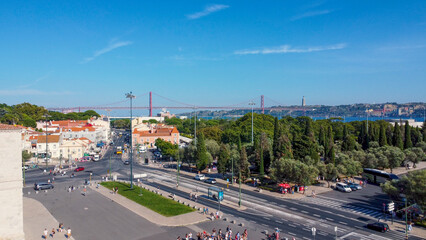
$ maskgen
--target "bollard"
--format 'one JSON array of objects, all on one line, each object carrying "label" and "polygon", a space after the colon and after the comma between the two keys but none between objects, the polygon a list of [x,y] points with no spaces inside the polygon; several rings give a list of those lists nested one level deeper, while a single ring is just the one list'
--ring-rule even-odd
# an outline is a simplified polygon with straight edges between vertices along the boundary
[{"label": "bollard", "polygon": [[222,219],[225,221],[229,220],[225,217],[225,218]]},{"label": "bollard", "polygon": [[244,227],[244,223],[240,223],[239,226]]},{"label": "bollard", "polygon": [[263,232],[264,234],[268,234],[268,230],[264,230]]}]

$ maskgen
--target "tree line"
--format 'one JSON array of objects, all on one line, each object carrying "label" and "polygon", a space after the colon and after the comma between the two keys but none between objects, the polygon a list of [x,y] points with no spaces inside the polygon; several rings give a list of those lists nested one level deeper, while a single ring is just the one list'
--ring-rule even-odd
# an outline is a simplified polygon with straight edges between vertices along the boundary
[{"label": "tree line", "polygon": [[[199,171],[215,163],[220,173],[225,174],[233,171],[244,180],[254,175],[261,178],[268,177],[277,182],[285,181],[308,185],[313,182],[319,175],[329,182],[338,177],[352,177],[361,173],[363,168],[393,169],[409,162],[414,165],[420,161],[425,161],[426,143],[426,127],[416,128],[409,126],[408,122],[394,125],[383,120],[375,121],[358,121],[345,123],[337,119],[319,120],[314,121],[308,117],[287,117],[280,119],[264,114],[253,114],[253,128],[254,138],[252,144],[251,137],[251,112],[236,120],[229,120],[221,119],[207,120],[201,119],[197,120],[197,138],[187,147],[176,152],[184,163],[196,166]],[[195,129],[194,118],[183,120],[175,118],[165,120],[166,124],[175,125],[181,133],[188,135],[193,134]]]},{"label": "tree line", "polygon": [[37,126],[36,121],[43,121],[46,119],[43,115],[47,114],[49,115],[48,120],[87,120],[93,117],[101,117],[98,113],[92,110],[90,110],[83,112],[73,112],[65,114],[60,112],[49,111],[43,107],[27,103],[20,104],[9,106],[6,104],[0,104],[0,122],[6,124],[15,125],[15,124],[34,128]]}]

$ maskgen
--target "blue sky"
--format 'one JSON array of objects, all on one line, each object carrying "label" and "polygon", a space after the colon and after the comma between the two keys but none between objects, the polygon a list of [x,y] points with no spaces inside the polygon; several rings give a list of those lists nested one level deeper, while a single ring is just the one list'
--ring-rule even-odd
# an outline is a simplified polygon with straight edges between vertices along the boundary
[{"label": "blue sky", "polygon": [[[122,101],[126,92],[133,91],[136,96],[135,105],[148,106],[147,92],[152,91],[159,95],[190,104],[216,106],[232,105],[254,99],[259,105],[260,95],[266,95],[265,104],[271,106],[278,102],[285,105],[301,104],[302,96],[306,96],[307,104],[319,104],[334,105],[356,103],[403,102],[426,101],[426,1],[248,1],[199,1],[88,1],[0,1],[0,8],[0,101],[9,104],[29,102],[50,107],[93,106]],[[169,102],[154,95],[154,105],[179,106],[179,104]]]}]

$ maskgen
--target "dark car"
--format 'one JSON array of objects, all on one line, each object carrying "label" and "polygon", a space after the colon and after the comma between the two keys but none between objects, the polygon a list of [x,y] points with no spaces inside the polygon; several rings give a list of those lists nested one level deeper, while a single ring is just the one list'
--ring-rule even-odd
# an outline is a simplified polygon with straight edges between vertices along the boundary
[{"label": "dark car", "polygon": [[351,183],[347,184],[352,191],[354,191],[362,189],[362,187],[358,184],[354,183]]},{"label": "dark car", "polygon": [[369,223],[367,226],[367,228],[377,231],[384,232],[386,232],[390,230],[388,224],[379,222],[374,222],[376,223]]},{"label": "dark car", "polygon": [[85,168],[83,167],[79,167],[74,170],[75,172],[84,171]]},{"label": "dark car", "polygon": [[130,161],[124,161],[124,165],[129,165],[130,163]]},{"label": "dark car", "polygon": [[52,189],[55,187],[52,184],[48,183],[35,183],[34,185],[34,189],[37,190]]},{"label": "dark car", "polygon": [[217,182],[215,178],[209,178],[204,181],[204,182],[212,184],[215,184]]}]

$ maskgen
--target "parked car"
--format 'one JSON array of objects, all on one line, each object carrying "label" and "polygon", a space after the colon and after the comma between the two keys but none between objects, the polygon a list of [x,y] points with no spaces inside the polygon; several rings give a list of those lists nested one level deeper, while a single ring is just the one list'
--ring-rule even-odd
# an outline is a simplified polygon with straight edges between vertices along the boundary
[{"label": "parked car", "polygon": [[367,228],[377,231],[384,232],[386,232],[390,230],[388,224],[380,222],[373,222],[375,223],[371,223],[367,224]]},{"label": "parked car", "polygon": [[358,184],[354,183],[350,183],[348,184],[347,184],[349,188],[351,188],[352,191],[360,190],[363,188]]},{"label": "parked car", "polygon": [[29,165],[25,165],[22,167],[24,170],[28,170],[29,169]]},{"label": "parked car", "polygon": [[346,192],[350,192],[352,191],[350,187],[347,184],[343,183],[337,183],[336,185],[336,189],[339,191]]},{"label": "parked car", "polygon": [[194,178],[194,179],[199,180],[204,180],[205,179],[205,175],[201,174],[197,174]]},{"label": "parked car", "polygon": [[209,178],[205,180],[204,181],[204,182],[212,184],[216,184],[216,182],[217,182],[215,178]]},{"label": "parked car", "polygon": [[35,183],[34,185],[34,189],[37,190],[52,189],[55,187],[52,184],[48,183]]},{"label": "parked car", "polygon": [[124,165],[129,165],[130,163],[130,161],[126,161],[128,160],[124,161]]},{"label": "parked car", "polygon": [[78,167],[74,170],[75,172],[84,171],[85,168],[83,167]]}]

